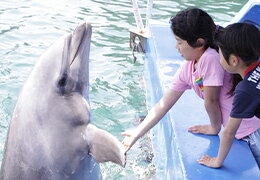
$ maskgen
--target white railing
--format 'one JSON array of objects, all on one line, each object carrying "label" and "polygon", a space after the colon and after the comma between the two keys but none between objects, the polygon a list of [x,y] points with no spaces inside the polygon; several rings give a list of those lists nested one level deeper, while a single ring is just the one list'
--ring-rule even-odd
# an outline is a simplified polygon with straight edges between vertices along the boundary
[{"label": "white railing", "polygon": [[152,14],[153,0],[147,0],[146,17],[146,22],[144,27],[143,23],[140,13],[138,5],[137,0],[132,0],[133,9],[134,11],[134,15],[137,27],[138,32],[140,33],[144,33],[148,31],[149,29],[149,22],[151,18]]}]

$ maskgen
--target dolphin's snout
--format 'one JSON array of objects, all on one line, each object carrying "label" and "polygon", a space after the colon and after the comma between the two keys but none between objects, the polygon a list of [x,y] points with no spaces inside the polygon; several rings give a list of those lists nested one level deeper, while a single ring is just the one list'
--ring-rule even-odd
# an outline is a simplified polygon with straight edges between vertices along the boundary
[{"label": "dolphin's snout", "polygon": [[[89,60],[85,58],[87,57],[88,59],[90,48],[90,44],[92,32],[92,28],[90,24],[86,23],[83,23],[76,28],[72,34],[70,49],[70,65],[74,63],[74,62],[74,61],[85,60]],[[79,63],[77,62],[75,62],[75,63]]]},{"label": "dolphin's snout", "polygon": [[66,63],[63,63],[67,66],[64,69],[68,72],[70,80],[71,80],[71,87],[69,88],[71,92],[78,92],[88,98],[89,78],[89,59],[90,45],[92,32],[92,28],[90,24],[86,23],[83,23],[76,28],[73,33],[68,36],[70,39],[69,43],[70,42],[67,47],[68,51],[66,58]]}]

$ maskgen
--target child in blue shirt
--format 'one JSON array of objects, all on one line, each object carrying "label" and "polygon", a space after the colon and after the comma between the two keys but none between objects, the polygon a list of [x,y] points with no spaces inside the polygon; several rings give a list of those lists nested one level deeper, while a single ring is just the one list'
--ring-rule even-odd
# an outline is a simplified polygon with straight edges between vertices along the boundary
[{"label": "child in blue shirt", "polygon": [[[243,79],[236,87],[234,93],[233,105],[228,122],[220,138],[220,145],[218,154],[216,158],[214,158],[207,156],[202,157],[198,162],[209,167],[218,168],[222,165],[230,149],[237,130],[243,118],[250,118],[254,116],[260,120],[260,63],[259,59],[260,51],[260,30],[253,25],[244,23],[235,23],[223,29],[220,29],[217,33],[216,39],[219,47],[220,58],[221,56],[220,62],[224,69],[231,73],[240,75]],[[243,139],[247,142],[256,160],[259,167],[260,167],[260,128]]]}]

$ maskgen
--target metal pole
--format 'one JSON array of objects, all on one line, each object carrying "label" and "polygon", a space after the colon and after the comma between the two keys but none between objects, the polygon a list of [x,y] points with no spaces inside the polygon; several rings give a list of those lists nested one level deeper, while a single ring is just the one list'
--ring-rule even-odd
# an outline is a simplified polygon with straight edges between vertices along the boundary
[{"label": "metal pole", "polygon": [[149,29],[149,21],[151,17],[152,7],[153,9],[153,0],[147,0],[147,5],[146,18],[146,22],[145,27],[148,31]]},{"label": "metal pole", "polygon": [[134,11],[134,14],[138,30],[141,32],[144,30],[144,27],[141,17],[138,6],[137,1],[138,0],[132,0],[133,7]]}]

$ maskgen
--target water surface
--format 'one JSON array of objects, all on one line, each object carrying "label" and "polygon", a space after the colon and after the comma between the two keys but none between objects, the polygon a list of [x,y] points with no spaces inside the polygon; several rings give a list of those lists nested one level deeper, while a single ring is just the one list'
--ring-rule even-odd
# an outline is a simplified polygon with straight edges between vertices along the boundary
[{"label": "water surface", "polygon": [[[2,156],[8,127],[14,107],[20,91],[26,79],[31,71],[39,56],[59,37],[65,33],[71,32],[77,25],[85,21],[91,22],[93,29],[90,59],[90,98],[92,110],[93,123],[97,126],[108,131],[122,140],[120,133],[126,129],[136,126],[140,116],[146,115],[145,98],[145,92],[142,81],[144,56],[139,53],[137,63],[133,63],[132,53],[129,47],[129,29],[135,28],[135,22],[132,9],[132,5],[130,0],[55,0],[0,0],[0,7],[0,117],[0,160]],[[209,13],[217,23],[222,23],[227,22],[236,14],[247,1],[243,0],[232,1],[214,0],[178,0],[174,1],[166,0],[154,0],[154,7],[152,13],[154,19],[164,22],[168,22],[170,16],[182,9],[193,6],[201,7]],[[149,145],[147,139],[141,139],[129,152],[127,158],[127,164],[125,169],[111,163],[105,163],[101,164],[102,174],[104,179],[155,179],[155,170],[153,164],[149,163],[150,153]],[[139,4],[142,17],[145,18],[146,6],[146,1],[139,0]]]}]

